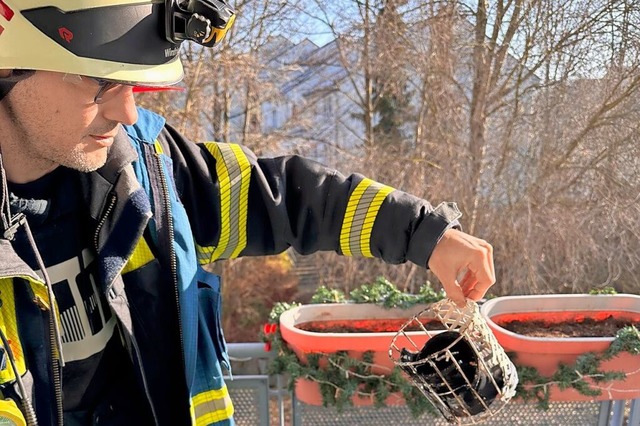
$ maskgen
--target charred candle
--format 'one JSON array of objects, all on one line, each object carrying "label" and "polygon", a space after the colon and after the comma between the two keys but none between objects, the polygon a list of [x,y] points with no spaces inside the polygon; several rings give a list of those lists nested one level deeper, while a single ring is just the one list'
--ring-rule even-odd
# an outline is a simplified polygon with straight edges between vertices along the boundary
[{"label": "charred candle", "polygon": [[[509,401],[514,394],[517,383],[515,368],[495,339],[485,322],[480,316],[476,303],[469,302],[466,308],[462,309],[444,300],[433,305],[432,309],[423,311],[404,325],[394,338],[390,347],[390,356],[401,369],[408,374],[412,381],[443,415],[447,420],[460,424],[473,424],[494,414]],[[410,332],[412,323],[423,321],[430,315],[441,321],[447,331],[433,332],[423,328],[423,333]]]},{"label": "charred candle", "polygon": [[416,353],[411,353],[404,348],[401,359],[414,365],[404,365],[403,370],[411,375],[416,375],[418,380],[426,384],[428,389],[440,398],[456,417],[472,416],[485,411],[497,395],[503,383],[501,371],[497,371],[498,377],[494,378],[498,388],[494,385],[492,380],[479,370],[479,358],[470,343],[466,341],[460,333],[451,331],[438,334],[428,340],[422,349]]}]

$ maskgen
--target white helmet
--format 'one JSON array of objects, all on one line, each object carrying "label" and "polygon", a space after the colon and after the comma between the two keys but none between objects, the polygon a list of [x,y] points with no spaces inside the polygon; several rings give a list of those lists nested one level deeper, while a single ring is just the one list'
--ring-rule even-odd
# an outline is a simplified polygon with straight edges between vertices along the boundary
[{"label": "white helmet", "polygon": [[215,45],[222,39],[235,20],[235,13],[225,0],[0,0],[0,69],[25,70],[42,70],[76,74],[124,82],[141,86],[161,86],[175,84],[183,78],[183,70],[178,53],[183,40],[191,40],[208,47]]}]

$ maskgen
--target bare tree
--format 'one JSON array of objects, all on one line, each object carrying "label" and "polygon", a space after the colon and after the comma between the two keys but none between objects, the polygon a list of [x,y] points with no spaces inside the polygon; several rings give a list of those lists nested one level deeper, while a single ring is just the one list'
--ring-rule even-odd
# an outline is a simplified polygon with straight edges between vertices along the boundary
[{"label": "bare tree", "polygon": [[[243,142],[262,153],[299,152],[313,155],[332,166],[364,174],[433,201],[456,199],[464,212],[463,229],[489,240],[495,248],[499,282],[495,292],[584,291],[594,286],[613,285],[622,291],[640,291],[640,233],[636,224],[640,207],[639,112],[640,5],[630,0],[459,0],[354,0],[338,2],[247,1],[238,5],[240,20],[222,48],[208,53],[192,47],[182,51],[188,68],[185,93],[155,95],[173,101],[174,108],[162,108],[191,137]],[[354,286],[381,273],[408,289],[429,278],[428,274],[412,266],[394,267],[321,253],[315,262],[322,283]],[[299,33],[326,32],[333,39],[325,46],[290,41]],[[286,111],[269,125],[272,111]]]}]

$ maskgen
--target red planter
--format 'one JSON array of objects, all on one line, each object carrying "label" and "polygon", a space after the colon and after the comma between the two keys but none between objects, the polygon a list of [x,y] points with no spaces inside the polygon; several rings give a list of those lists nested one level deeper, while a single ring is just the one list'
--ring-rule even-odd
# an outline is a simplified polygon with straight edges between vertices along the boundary
[{"label": "red planter", "polygon": [[[603,353],[615,339],[612,337],[566,338],[542,337],[531,337],[511,332],[498,324],[516,319],[521,321],[538,320],[553,324],[569,320],[579,322],[584,318],[602,318],[604,314],[626,318],[636,321],[640,320],[640,296],[632,295],[536,295],[500,297],[490,300],[481,307],[481,311],[499,342],[506,352],[515,354],[512,360],[516,365],[533,367],[543,376],[548,377],[554,374],[561,363],[572,365],[580,355],[588,352]],[[622,371],[628,374],[625,381],[614,381],[592,385],[600,389],[603,393],[598,397],[586,396],[573,389],[561,390],[556,386],[551,386],[550,399],[554,401],[581,401],[631,399],[640,398],[640,355],[634,355],[624,352],[612,359],[601,364],[601,371]]]},{"label": "red planter", "polygon": [[[282,337],[302,362],[306,361],[307,355],[311,353],[323,353],[328,354],[347,350],[350,357],[361,359],[364,352],[373,350],[374,356],[372,372],[376,374],[387,374],[395,367],[389,357],[389,346],[398,329],[382,332],[353,332],[343,333],[306,331],[297,327],[301,324],[311,322],[336,322],[345,321],[345,324],[365,323],[376,327],[385,322],[396,324],[398,328],[416,313],[427,307],[423,305],[415,306],[409,310],[397,309],[388,309],[372,304],[312,304],[297,307],[283,313],[280,318],[280,330]],[[296,397],[302,402],[312,405],[323,405],[318,384],[310,380],[298,379],[296,383]],[[428,339],[424,332],[408,332],[409,337],[423,344]],[[405,404],[401,395],[393,394],[386,400],[387,405]],[[372,405],[373,401],[369,398],[354,396],[351,401],[356,405]]]}]

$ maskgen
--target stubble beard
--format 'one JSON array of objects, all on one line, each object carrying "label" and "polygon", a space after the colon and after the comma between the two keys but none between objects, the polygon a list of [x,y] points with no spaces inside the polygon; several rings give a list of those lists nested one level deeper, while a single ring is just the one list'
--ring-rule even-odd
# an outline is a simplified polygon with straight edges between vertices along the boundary
[{"label": "stubble beard", "polygon": [[73,150],[60,153],[60,158],[52,158],[52,161],[56,162],[60,165],[82,172],[87,173],[95,171],[102,167],[106,162],[110,148],[104,148],[97,152],[90,154],[82,150],[78,144]]},{"label": "stubble beard", "polygon": [[[44,132],[33,129],[22,121],[12,106],[10,95],[1,102],[4,107],[15,128],[18,141],[12,143],[14,149],[22,152],[23,166],[38,170],[42,170],[45,174],[50,172],[59,166],[62,166],[85,173],[96,171],[103,166],[106,162],[110,148],[105,148],[91,152],[85,151],[83,143],[78,143],[70,149],[61,144],[51,144]],[[45,129],[50,127],[45,123],[38,128]]]}]

